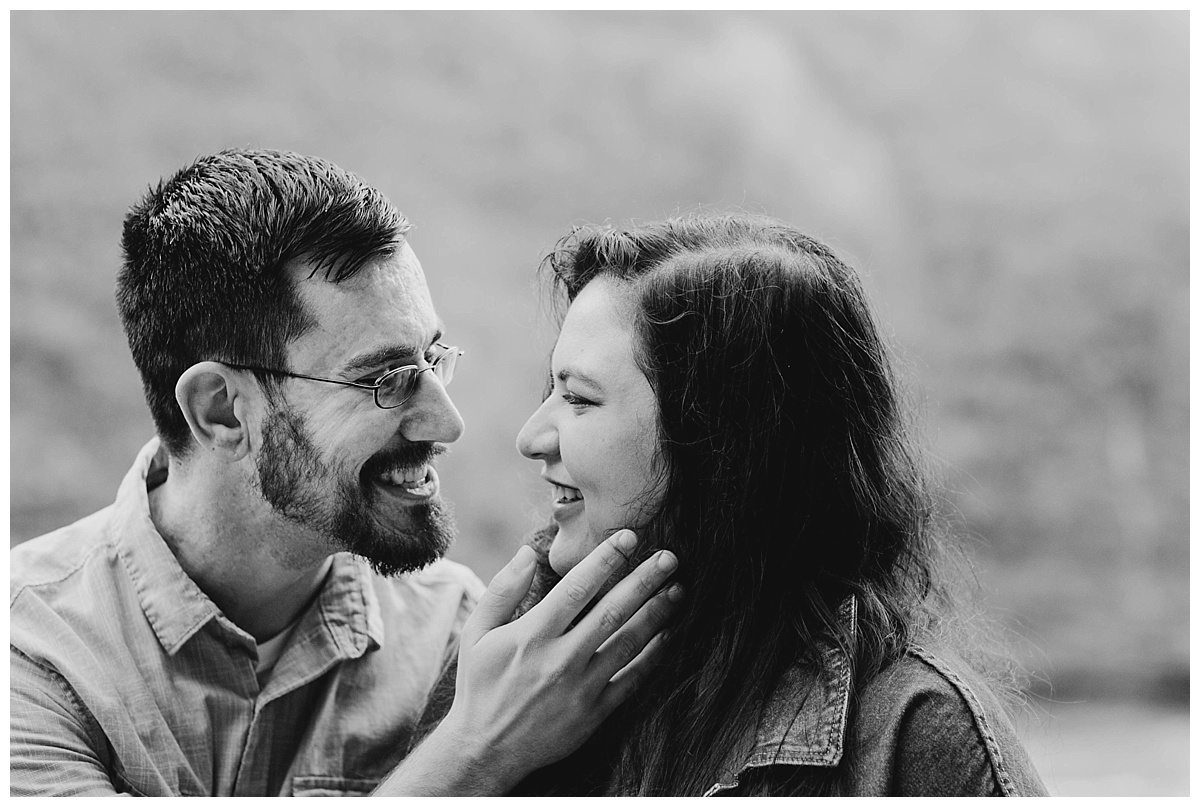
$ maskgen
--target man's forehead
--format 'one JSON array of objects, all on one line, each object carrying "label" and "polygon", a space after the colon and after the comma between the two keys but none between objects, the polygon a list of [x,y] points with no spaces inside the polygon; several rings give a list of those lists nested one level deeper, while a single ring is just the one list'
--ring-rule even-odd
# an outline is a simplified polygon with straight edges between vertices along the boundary
[{"label": "man's forehead", "polygon": [[310,277],[303,267],[296,267],[298,292],[316,326],[298,340],[295,346],[305,352],[315,350],[329,366],[350,360],[358,355],[384,349],[387,345],[410,346],[416,355],[422,353],[441,329],[420,264],[406,243],[392,255],[369,263],[355,275],[339,283],[330,282],[321,275]]},{"label": "man's forehead", "polygon": [[311,285],[315,288],[322,284],[345,289],[360,289],[368,287],[377,282],[411,284],[425,287],[425,278],[420,262],[407,241],[400,241],[390,253],[367,261],[352,276],[334,283],[323,268],[318,268],[313,260],[302,256],[291,261],[285,269],[288,279],[298,287]]}]

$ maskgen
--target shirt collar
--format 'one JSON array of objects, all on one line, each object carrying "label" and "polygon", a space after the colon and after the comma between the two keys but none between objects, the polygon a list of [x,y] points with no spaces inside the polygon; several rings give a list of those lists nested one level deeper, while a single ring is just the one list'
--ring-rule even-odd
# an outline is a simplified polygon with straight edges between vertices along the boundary
[{"label": "shirt collar", "polygon": [[171,656],[207,622],[220,614],[219,609],[186,574],[156,528],[150,516],[148,490],[161,484],[166,475],[167,455],[157,436],[144,446],[120,485],[115,503],[116,546],[137,594],[141,607],[165,651]]},{"label": "shirt collar", "polygon": [[335,554],[315,606],[306,610],[289,637],[285,648],[260,696],[264,702],[273,700],[320,676],[339,662],[361,657],[383,645],[383,623],[378,599],[372,582],[373,576],[365,561],[348,553]]},{"label": "shirt collar", "polygon": [[[789,669],[766,703],[756,731],[743,739],[721,771],[719,779],[705,795],[737,786],[738,775],[748,768],[780,764],[832,767],[840,763],[844,748],[851,687],[850,660],[843,649],[826,642],[820,649],[820,666],[815,669],[810,665],[796,665]],[[849,596],[838,610],[839,619],[849,628],[852,638],[857,628],[857,609],[855,597]]]},{"label": "shirt collar", "polygon": [[384,639],[383,620],[377,595],[372,581],[373,575],[366,561],[347,552],[341,552],[333,555],[333,563],[318,600],[323,624],[342,656],[346,658],[357,658],[382,646]]},{"label": "shirt collar", "polygon": [[[148,491],[162,482],[167,474],[167,453],[157,437],[145,445],[119,487],[115,505],[116,543],[118,552],[137,593],[140,605],[165,652],[172,656],[209,621],[217,618],[252,648],[254,640],[227,620],[220,610],[184,571],[153,523],[150,514]],[[339,656],[347,658],[358,657],[381,646],[383,641],[383,623],[370,569],[365,562],[347,553],[337,553],[318,599],[321,621]]]}]

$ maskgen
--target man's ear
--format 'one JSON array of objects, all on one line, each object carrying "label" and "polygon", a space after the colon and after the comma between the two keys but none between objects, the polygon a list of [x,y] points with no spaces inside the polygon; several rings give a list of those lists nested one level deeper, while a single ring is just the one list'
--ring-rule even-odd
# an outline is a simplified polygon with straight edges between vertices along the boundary
[{"label": "man's ear", "polygon": [[227,461],[236,462],[249,454],[250,443],[247,424],[244,417],[245,401],[242,388],[246,382],[230,368],[218,362],[204,361],[189,367],[178,380],[175,391],[177,401],[194,437],[203,449],[213,451]]}]

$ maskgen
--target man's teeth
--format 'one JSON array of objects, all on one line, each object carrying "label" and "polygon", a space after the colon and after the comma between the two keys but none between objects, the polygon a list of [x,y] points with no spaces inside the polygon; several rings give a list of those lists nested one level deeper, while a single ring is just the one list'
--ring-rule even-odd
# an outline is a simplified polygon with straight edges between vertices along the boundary
[{"label": "man's teeth", "polygon": [[583,496],[579,490],[575,488],[568,487],[552,484],[557,503],[565,503],[577,500],[582,500]]},{"label": "man's teeth", "polygon": [[433,481],[429,479],[429,468],[426,464],[418,467],[392,469],[382,474],[379,478],[383,483],[412,490],[425,486],[428,482],[430,485]]}]

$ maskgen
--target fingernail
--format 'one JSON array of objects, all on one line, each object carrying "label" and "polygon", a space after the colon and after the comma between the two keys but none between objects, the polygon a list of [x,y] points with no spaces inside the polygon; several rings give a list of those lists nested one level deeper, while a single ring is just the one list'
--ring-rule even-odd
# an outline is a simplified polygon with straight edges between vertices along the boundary
[{"label": "fingernail", "polygon": [[619,547],[625,550],[629,550],[633,549],[637,541],[635,534],[631,531],[625,530],[617,534],[617,542]]},{"label": "fingernail", "polygon": [[677,602],[681,600],[684,594],[683,587],[678,584],[674,584],[667,590],[667,598],[673,602]]},{"label": "fingernail", "polygon": [[661,571],[668,572],[674,570],[678,564],[677,559],[671,552],[662,549],[657,560],[657,566]]},{"label": "fingernail", "polygon": [[536,554],[532,548],[528,545],[522,545],[517,552],[510,564],[510,568],[515,571],[522,571],[536,561]]}]

